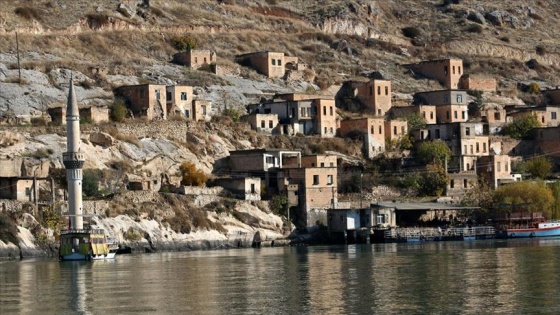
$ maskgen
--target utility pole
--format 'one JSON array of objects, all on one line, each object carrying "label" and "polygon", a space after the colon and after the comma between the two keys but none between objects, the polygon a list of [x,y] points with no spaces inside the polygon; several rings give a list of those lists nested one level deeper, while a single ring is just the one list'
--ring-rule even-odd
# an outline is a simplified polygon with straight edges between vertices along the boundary
[{"label": "utility pole", "polygon": [[20,86],[22,84],[21,71],[20,61],[19,46],[18,34],[16,31],[16,44],[17,58],[17,62],[19,78],[19,82]]}]

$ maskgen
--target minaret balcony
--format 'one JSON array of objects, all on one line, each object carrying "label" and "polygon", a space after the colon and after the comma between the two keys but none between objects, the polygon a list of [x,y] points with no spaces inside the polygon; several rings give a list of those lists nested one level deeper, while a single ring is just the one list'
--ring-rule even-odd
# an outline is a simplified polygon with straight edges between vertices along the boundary
[{"label": "minaret balcony", "polygon": [[63,165],[64,163],[66,169],[75,169],[82,168],[85,161],[85,158],[83,154],[78,152],[66,152],[64,153],[63,154]]}]

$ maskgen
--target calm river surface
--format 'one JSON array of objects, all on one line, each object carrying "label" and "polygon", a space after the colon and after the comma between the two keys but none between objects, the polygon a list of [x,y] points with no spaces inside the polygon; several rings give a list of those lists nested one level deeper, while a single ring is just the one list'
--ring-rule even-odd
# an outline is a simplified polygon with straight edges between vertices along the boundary
[{"label": "calm river surface", "polygon": [[532,240],[456,242],[440,242],[413,244],[388,244],[312,247],[292,247],[147,254],[118,256],[114,261],[86,263],[38,259],[19,261],[0,261],[0,314],[295,314],[560,314],[560,239]]}]

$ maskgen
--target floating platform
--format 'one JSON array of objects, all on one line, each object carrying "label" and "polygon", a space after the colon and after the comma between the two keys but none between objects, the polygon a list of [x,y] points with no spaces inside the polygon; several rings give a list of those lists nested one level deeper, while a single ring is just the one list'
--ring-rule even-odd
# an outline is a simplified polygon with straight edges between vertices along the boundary
[{"label": "floating platform", "polygon": [[439,241],[466,241],[486,239],[492,239],[496,238],[496,231],[494,227],[488,226],[481,226],[479,227],[455,227],[443,229],[441,228],[394,228],[386,230],[374,231],[372,242],[383,242],[387,243],[408,242]]}]

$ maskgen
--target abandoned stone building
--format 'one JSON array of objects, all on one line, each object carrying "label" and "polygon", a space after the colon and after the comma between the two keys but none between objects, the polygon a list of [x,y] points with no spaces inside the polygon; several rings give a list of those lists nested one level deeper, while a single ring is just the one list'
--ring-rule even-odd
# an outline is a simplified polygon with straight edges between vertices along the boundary
[{"label": "abandoned stone building", "polygon": [[[109,121],[109,108],[105,107],[95,106],[89,106],[87,107],[83,107],[79,109],[80,119],[84,121],[88,121],[94,123],[98,123],[105,122]],[[66,106],[61,106],[59,107],[54,107],[47,110],[52,122],[57,124],[66,125]]]},{"label": "abandoned stone building", "polygon": [[442,90],[436,91],[419,92],[414,94],[414,103],[418,105],[432,105],[436,106],[436,119],[437,123],[442,123],[465,122],[468,120],[468,112],[467,93],[463,90]]},{"label": "abandoned stone building", "polygon": [[300,62],[297,57],[286,56],[283,52],[277,52],[264,51],[260,52],[256,52],[244,54],[236,56],[236,61],[244,65],[249,66],[268,77],[269,78],[282,78],[285,76],[286,70],[303,70],[307,68],[306,64]]},{"label": "abandoned stone building", "polygon": [[402,65],[407,69],[411,70],[415,74],[419,74],[427,78],[437,80],[447,89],[458,89],[460,79],[463,74],[463,61],[460,59],[443,59],[439,60],[422,61],[418,63]]},{"label": "abandoned stone building", "polygon": [[365,150],[369,158],[373,158],[381,153],[385,152],[385,119],[381,117],[375,117],[373,118],[365,118],[345,119],[340,122],[340,126],[339,133],[341,137],[347,137],[356,132],[362,135]]},{"label": "abandoned stone building", "polygon": [[391,81],[383,80],[370,80],[368,81],[348,81],[344,83],[342,90],[343,97],[348,97],[357,99],[361,102],[368,113],[381,117],[386,115],[392,106],[392,100]]},{"label": "abandoned stone building", "polygon": [[258,177],[238,177],[236,178],[218,178],[214,180],[215,184],[225,189],[235,195],[236,198],[244,200],[249,200],[254,201],[261,200],[261,179]]},{"label": "abandoned stone building", "polygon": [[497,84],[496,79],[488,76],[478,75],[465,74],[460,78],[458,87],[459,89],[470,90],[475,90],[485,92],[495,92],[497,88]]},{"label": "abandoned stone building", "polygon": [[140,85],[122,86],[114,90],[116,98],[123,98],[126,102],[128,108],[135,117],[145,117],[149,120],[163,120],[167,119],[166,85],[145,84]]},{"label": "abandoned stone building", "polygon": [[536,117],[541,126],[546,127],[556,127],[560,125],[560,104],[555,105],[533,106],[506,106],[505,108],[507,115],[506,121],[509,122],[527,115],[532,115]]},{"label": "abandoned stone building", "polygon": [[[319,135],[322,137],[335,137],[337,128],[337,116],[334,98],[316,98],[314,99],[303,99],[295,101],[277,100],[268,101],[258,104],[252,104],[247,106],[249,114],[248,120],[253,128],[262,128],[265,132],[270,132],[291,135],[301,134],[306,135]],[[278,120],[278,125],[273,124]],[[277,119],[272,116],[269,115],[276,115]]]},{"label": "abandoned stone building", "polygon": [[182,52],[176,53],[173,57],[173,62],[180,65],[183,65],[192,69],[198,69],[205,65],[209,65],[217,63],[217,57],[215,52],[208,50],[202,50],[194,49],[192,50],[187,50],[186,52]]}]

